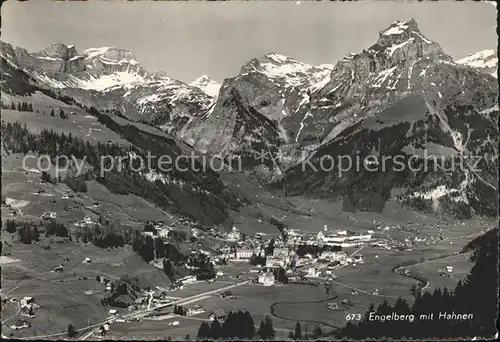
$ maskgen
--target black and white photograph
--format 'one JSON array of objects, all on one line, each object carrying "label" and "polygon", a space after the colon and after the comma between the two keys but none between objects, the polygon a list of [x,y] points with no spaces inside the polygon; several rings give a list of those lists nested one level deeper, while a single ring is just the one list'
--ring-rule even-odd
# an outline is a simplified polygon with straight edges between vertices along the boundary
[{"label": "black and white photograph", "polygon": [[135,340],[186,341],[229,340],[331,341],[398,340],[493,340],[498,338],[498,178],[499,112],[497,3],[493,1],[58,1],[7,1],[1,5],[0,67],[1,113],[1,337],[13,340]]}]

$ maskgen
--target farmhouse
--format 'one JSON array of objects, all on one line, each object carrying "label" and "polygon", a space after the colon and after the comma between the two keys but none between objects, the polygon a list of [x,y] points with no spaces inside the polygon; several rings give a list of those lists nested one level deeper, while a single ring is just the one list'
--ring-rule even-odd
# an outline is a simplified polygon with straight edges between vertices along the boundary
[{"label": "farmhouse", "polygon": [[222,310],[219,309],[214,311],[209,314],[209,319],[213,321],[214,321],[217,319],[219,322],[225,320],[226,316],[226,313]]},{"label": "farmhouse", "polygon": [[205,312],[205,311],[202,306],[198,304],[194,304],[187,309],[186,316],[190,316],[199,314]]}]

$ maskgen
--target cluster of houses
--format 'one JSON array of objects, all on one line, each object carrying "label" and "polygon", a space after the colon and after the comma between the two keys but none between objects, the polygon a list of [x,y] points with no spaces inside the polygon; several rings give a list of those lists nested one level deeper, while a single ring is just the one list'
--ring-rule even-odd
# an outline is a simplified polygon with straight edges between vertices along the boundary
[{"label": "cluster of houses", "polygon": [[77,227],[84,228],[84,227],[97,225],[99,224],[95,219],[90,216],[85,216],[84,219],[73,224]]},{"label": "cluster of houses", "polygon": [[167,239],[170,231],[174,228],[171,226],[166,225],[162,224],[155,224],[152,231],[143,231],[142,234],[146,236],[157,237],[164,238],[162,239]]}]

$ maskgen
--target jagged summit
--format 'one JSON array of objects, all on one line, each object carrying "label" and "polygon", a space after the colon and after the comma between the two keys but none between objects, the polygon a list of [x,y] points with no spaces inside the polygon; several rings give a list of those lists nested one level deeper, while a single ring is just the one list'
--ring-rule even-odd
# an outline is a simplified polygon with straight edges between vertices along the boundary
[{"label": "jagged summit", "polygon": [[69,45],[57,42],[48,45],[43,49],[39,52],[37,54],[41,56],[49,57],[54,58],[58,58],[64,60],[68,60],[71,58],[79,54],[78,53],[74,45]]},{"label": "jagged summit", "polygon": [[377,44],[383,47],[386,47],[394,49],[401,45],[401,46],[412,43],[419,43],[425,45],[438,45],[438,44],[430,40],[421,33],[418,27],[417,21],[413,18],[405,22],[397,21],[392,24],[386,29],[380,32],[379,33],[379,38]]},{"label": "jagged summit", "polygon": [[202,76],[198,78],[190,83],[189,82],[189,86],[195,87],[200,89],[205,93],[210,96],[215,97],[218,95],[221,85],[208,76],[206,75],[202,75]]},{"label": "jagged summit", "polygon": [[402,22],[398,20],[399,21],[396,21],[392,24],[385,30],[381,32],[380,33],[381,36],[386,36],[397,35],[402,34],[406,32],[420,32],[418,28],[418,24],[414,18],[413,18],[408,21]]}]

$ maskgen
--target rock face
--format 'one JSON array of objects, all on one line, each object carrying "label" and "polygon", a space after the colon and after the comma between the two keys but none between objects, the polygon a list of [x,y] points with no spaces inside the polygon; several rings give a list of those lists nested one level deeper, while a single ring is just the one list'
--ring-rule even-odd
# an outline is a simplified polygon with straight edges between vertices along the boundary
[{"label": "rock face", "polygon": [[[380,34],[380,38],[374,45],[358,54],[350,54],[335,66],[330,81],[311,100],[311,115],[304,125],[316,125],[319,118],[328,117],[333,126],[319,148],[309,155],[307,161],[289,170],[279,185],[289,194],[305,194],[343,199],[344,210],[382,211],[387,200],[394,198],[396,189],[401,203],[426,211],[438,211],[466,217],[476,214],[496,215],[497,156],[498,129],[495,118],[498,113],[498,84],[493,77],[456,63],[435,43],[427,39],[420,33],[414,20],[407,22],[396,22]],[[480,159],[480,171],[467,164],[444,170],[436,166],[449,165],[473,156]],[[420,166],[425,164],[433,166],[412,170],[407,166],[410,159]],[[337,110],[323,110],[317,104],[322,102],[333,105]],[[405,166],[394,169],[396,155]],[[391,161],[382,166],[381,159],[386,157]],[[349,160],[355,164],[351,167],[345,163]]]},{"label": "rock face", "polygon": [[[195,119],[187,128],[183,138],[188,142],[204,152],[221,154],[226,156],[233,155],[241,156],[245,161],[244,165],[250,170],[257,164],[255,157],[264,152],[276,153],[282,149],[289,149],[291,155],[298,152],[296,146],[307,139],[301,136],[296,140],[298,128],[300,126],[302,107],[309,102],[310,94],[318,90],[328,82],[333,65],[313,66],[275,53],[271,53],[261,57],[253,59],[244,65],[237,76],[225,80],[220,90],[217,102],[205,115]],[[265,163],[268,170],[264,172],[265,179],[279,171],[291,162],[293,158],[288,161],[283,161],[283,165],[279,165],[269,160]]]},{"label": "rock face", "polygon": [[497,78],[498,61],[497,52],[493,50],[483,50],[476,53],[471,54],[464,58],[457,61],[457,63],[477,69],[484,73],[489,74]]}]

